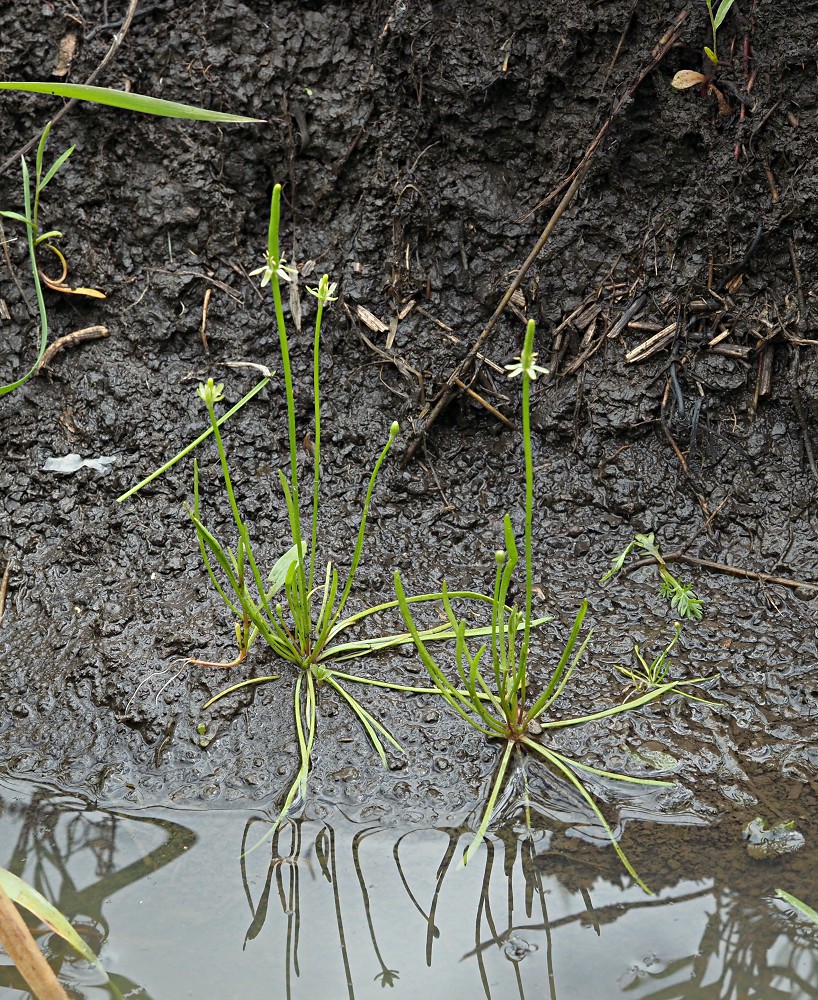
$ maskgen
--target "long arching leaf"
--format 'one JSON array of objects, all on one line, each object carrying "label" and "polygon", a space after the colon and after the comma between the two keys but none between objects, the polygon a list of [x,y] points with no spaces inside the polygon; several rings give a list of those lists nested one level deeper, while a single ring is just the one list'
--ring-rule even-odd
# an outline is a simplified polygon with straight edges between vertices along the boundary
[{"label": "long arching leaf", "polygon": [[39,93],[100,104],[157,116],[203,121],[229,123],[260,123],[265,120],[205,109],[175,102],[108,88],[64,83],[11,81],[13,82],[0,82],[0,90],[8,90]]}]

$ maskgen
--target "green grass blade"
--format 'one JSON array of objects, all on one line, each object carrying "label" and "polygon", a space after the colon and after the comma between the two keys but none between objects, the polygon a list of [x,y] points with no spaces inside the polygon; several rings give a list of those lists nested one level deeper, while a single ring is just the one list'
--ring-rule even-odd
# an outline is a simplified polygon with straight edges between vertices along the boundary
[{"label": "green grass blade", "polygon": [[539,752],[558,770],[566,777],[590,807],[607,834],[616,853],[627,871],[642,889],[648,894],[652,894],[650,890],[637,874],[615,837],[611,828],[593,797],[583,783],[573,772],[570,767],[544,747],[539,747]]},{"label": "green grass blade", "polygon": [[325,679],[328,684],[349,704],[364,727],[375,749],[383,764],[387,767],[387,761],[384,747],[376,733],[381,735],[396,749],[401,753],[405,753],[402,747],[387,729],[335,680],[332,675],[328,674]]},{"label": "green grass blade", "polygon": [[210,110],[170,101],[108,88],[64,83],[11,81],[13,82],[0,82],[0,90],[6,90],[44,94],[94,103],[156,116],[211,122],[234,123],[261,123],[266,120]]},{"label": "green grass blade", "polygon": [[382,688],[388,690],[400,691],[408,693],[421,694],[439,694],[439,689],[435,687],[420,687],[408,685],[404,685],[389,681],[384,681],[347,673],[332,669],[332,676],[337,679],[349,682],[359,683],[369,686]]},{"label": "green grass blade", "polygon": [[238,600],[241,610],[237,610],[221,589],[217,586],[225,601],[240,619],[245,611],[255,627],[275,653],[290,662],[298,663],[301,659],[294,651],[287,635],[272,615],[266,620],[259,608],[251,598],[245,587],[241,585],[223,548],[218,541],[189,509],[188,514],[195,525],[200,546],[205,545],[212,552],[225,574],[229,585]]},{"label": "green grass blade", "polygon": [[554,757],[559,758],[568,766],[605,778],[636,784],[663,787],[672,787],[677,783],[671,780],[646,778],[624,774],[619,772],[613,772],[591,766],[564,755],[551,748],[546,748],[532,740],[526,739],[524,743],[529,749],[534,750],[550,760]]},{"label": "green grass blade", "polygon": [[[561,680],[562,675],[569,660],[583,622],[588,606],[587,600],[583,600],[582,604],[575,618],[570,635],[556,668],[547,686],[528,713],[529,719],[534,718],[548,707],[553,701]],[[582,645],[577,657],[579,657],[587,644],[590,635]]]},{"label": "green grass blade", "polygon": [[[242,614],[224,590],[213,569],[204,540],[194,520],[194,525],[201,556],[210,580],[225,603],[233,612],[237,618],[241,618]],[[201,523],[199,512],[200,507],[199,492],[198,462],[194,459],[194,500],[193,517]]]},{"label": "green grass blade", "polygon": [[[198,437],[167,462],[125,493],[116,498],[116,502],[122,502],[129,498],[170,469],[181,459],[206,440],[213,432],[212,425]],[[264,378],[243,397],[229,410],[217,420],[217,425],[220,427],[266,386],[270,381],[272,376]]]},{"label": "green grass blade", "polygon": [[21,165],[23,180],[24,206],[25,218],[30,222],[26,226],[26,230],[30,262],[37,303],[40,322],[40,337],[37,357],[33,365],[20,379],[5,385],[0,385],[0,397],[22,386],[37,370],[39,364],[45,352],[48,336],[48,319],[40,280],[35,247],[36,227],[32,212],[30,181],[29,171],[24,158],[21,158]]},{"label": "green grass blade", "polygon": [[76,147],[72,145],[61,154],[42,179],[38,185],[40,192],[44,189],[75,150]]},{"label": "green grass blade", "polygon": [[[429,653],[411,615],[398,571],[395,571],[394,577],[395,587],[402,616],[410,632],[417,651],[433,683],[437,688],[440,694],[455,711],[470,725],[485,735],[495,735],[501,728],[495,719],[491,719],[491,727],[488,731],[475,720],[470,713],[473,707],[472,700],[460,692],[451,684],[434,659]],[[480,705],[480,711],[476,709],[477,715],[484,711]],[[479,705],[479,700],[475,699],[476,704]]]},{"label": "green grass blade", "polygon": [[298,558],[295,564],[295,571],[292,577],[288,576],[286,586],[287,599],[294,621],[299,642],[302,648],[306,649],[312,631],[311,610],[311,600],[306,588],[306,575],[304,569],[304,556],[306,545],[302,540],[300,530],[300,518],[298,510],[298,500],[297,483],[291,487],[282,471],[278,470],[279,481],[284,495],[290,525]]},{"label": "green grass blade", "polygon": [[224,697],[242,688],[271,681],[278,680],[280,675],[268,675],[268,676],[249,678],[228,687],[219,692],[203,704],[202,709],[205,710]]},{"label": "green grass blade", "polygon": [[526,715],[529,722],[543,713],[558,700],[568,684],[573,673],[591,639],[592,629],[585,638],[576,654],[573,658],[569,667],[565,672],[556,688],[547,699],[539,698]]},{"label": "green grass blade", "polygon": [[[399,605],[398,599],[393,599],[348,616],[340,622],[336,623],[330,633],[329,639],[345,629],[377,613],[397,609]],[[486,594],[470,591],[449,591],[449,597],[455,599],[472,599],[488,605],[493,605],[493,598]],[[423,594],[405,598],[407,604],[411,604],[430,602],[442,599],[442,592],[432,592],[427,594]],[[481,634],[491,634],[489,629]]]},{"label": "green grass blade", "polygon": [[301,763],[297,774],[288,791],[281,809],[265,835],[243,853],[240,857],[244,858],[271,839],[292,810],[306,785],[309,773],[311,748],[314,742],[315,728],[315,715],[308,716],[308,732],[306,742],[303,738],[300,697],[300,687],[303,673],[297,679],[294,696],[294,709],[296,726],[299,731],[299,747],[301,755]]},{"label": "green grass blade", "polygon": [[[53,123],[49,121],[44,128],[38,143],[35,158],[35,190],[39,193],[42,174],[42,166],[48,139]],[[36,212],[34,217],[36,223]]]},{"label": "green grass blade", "polygon": [[0,883],[8,896],[16,903],[29,911],[70,945],[92,965],[107,982],[108,976],[98,958],[65,917],[39,892],[10,871],[0,867]]},{"label": "green grass blade", "polygon": [[330,631],[330,623],[336,599],[339,583],[339,577],[337,571],[328,562],[321,605],[316,621],[316,630],[319,636],[318,644],[323,647],[329,639]]},{"label": "green grass blade", "polygon": [[330,630],[341,614],[348,598],[361,557],[364,541],[366,524],[372,496],[379,471],[389,452],[398,434],[398,423],[394,421],[390,428],[388,439],[379,456],[371,473],[365,497],[353,556],[346,583],[330,626]]},{"label": "green grass blade", "polygon": [[713,24],[714,30],[717,30],[721,25],[733,4],[734,0],[722,0],[713,19]]},{"label": "green grass blade", "polygon": [[0,212],[0,216],[23,224],[30,227],[34,224],[31,221],[21,214],[13,211],[5,210]]},{"label": "green grass blade", "polygon": [[514,745],[512,741],[507,741],[494,783],[482,817],[480,825],[462,858],[459,867],[467,865],[472,856],[482,843],[489,825],[501,790],[504,782],[510,758]]},{"label": "green grass blade", "polygon": [[797,911],[817,925],[818,923],[818,912],[794,896],[779,888],[776,891],[776,895],[790,905]]},{"label": "green grass blade", "polygon": [[615,706],[584,716],[561,720],[548,721],[540,723],[543,729],[552,729],[583,724],[587,722],[614,716],[645,704],[660,697],[664,694],[675,689],[680,684],[676,680],[657,687],[635,699],[629,700],[620,705]]}]

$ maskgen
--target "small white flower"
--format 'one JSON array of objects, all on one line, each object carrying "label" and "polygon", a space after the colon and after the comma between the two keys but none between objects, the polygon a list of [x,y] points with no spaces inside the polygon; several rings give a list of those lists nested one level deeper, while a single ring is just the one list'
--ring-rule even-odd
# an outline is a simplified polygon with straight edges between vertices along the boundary
[{"label": "small white flower", "polygon": [[508,373],[508,378],[513,378],[521,376],[525,373],[532,381],[536,380],[539,374],[549,375],[549,369],[536,365],[537,353],[532,352],[528,355],[524,354],[514,359],[518,363],[504,366]]},{"label": "small white flower", "polygon": [[260,286],[262,288],[269,284],[273,276],[277,276],[280,281],[291,282],[297,273],[297,268],[286,265],[285,258],[282,256],[277,262],[272,258],[267,258],[265,265],[250,272],[250,276],[262,275]]},{"label": "small white flower", "polygon": [[213,378],[209,378],[206,384],[203,383],[198,386],[197,392],[200,398],[204,401],[206,405],[210,406],[224,399],[223,391],[224,387],[224,383],[215,384]]}]

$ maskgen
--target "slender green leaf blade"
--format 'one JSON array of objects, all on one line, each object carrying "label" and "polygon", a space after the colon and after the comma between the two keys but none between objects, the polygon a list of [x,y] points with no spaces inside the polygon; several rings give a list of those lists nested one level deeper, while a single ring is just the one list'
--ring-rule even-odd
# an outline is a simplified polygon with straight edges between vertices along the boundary
[{"label": "slender green leaf blade", "polygon": [[73,145],[62,153],[48,171],[45,176],[41,181],[39,187],[41,192],[53,178],[74,151],[76,147]]},{"label": "slender green leaf blade", "polygon": [[109,88],[63,83],[11,81],[13,82],[0,82],[0,90],[8,90],[38,93],[90,102],[151,115],[201,121],[230,123],[260,123],[264,120],[206,109],[148,96],[130,93]]},{"label": "slender green leaf blade", "polygon": [[12,211],[0,211],[0,216],[16,221],[28,226],[33,225],[26,217],[19,213]]},{"label": "slender green leaf blade", "polygon": [[719,28],[733,4],[734,0],[722,0],[713,21],[713,25],[716,30]]},{"label": "slender green leaf blade", "polygon": [[0,867],[0,884],[12,900],[29,911],[68,943],[91,964],[92,964],[107,982],[108,977],[98,958],[65,917],[39,892],[8,870]]},{"label": "slender green leaf blade", "polygon": [[816,924],[818,924],[818,912],[794,896],[779,888],[776,891],[777,896],[786,902],[804,916]]}]

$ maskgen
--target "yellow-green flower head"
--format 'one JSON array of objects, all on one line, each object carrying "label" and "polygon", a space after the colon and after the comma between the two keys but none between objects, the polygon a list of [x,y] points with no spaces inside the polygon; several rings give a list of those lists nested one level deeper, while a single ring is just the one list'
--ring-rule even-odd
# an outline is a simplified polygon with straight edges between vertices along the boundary
[{"label": "yellow-green flower head", "polygon": [[328,275],[324,274],[321,278],[317,288],[312,288],[308,286],[306,290],[312,295],[317,298],[322,305],[338,300],[335,294],[338,284],[334,282],[330,283]]},{"label": "yellow-green flower head", "polygon": [[222,401],[224,397],[223,393],[224,383],[215,384],[213,378],[209,378],[206,384],[199,384],[197,391],[200,398],[204,401],[206,405],[211,406],[218,402]]}]

